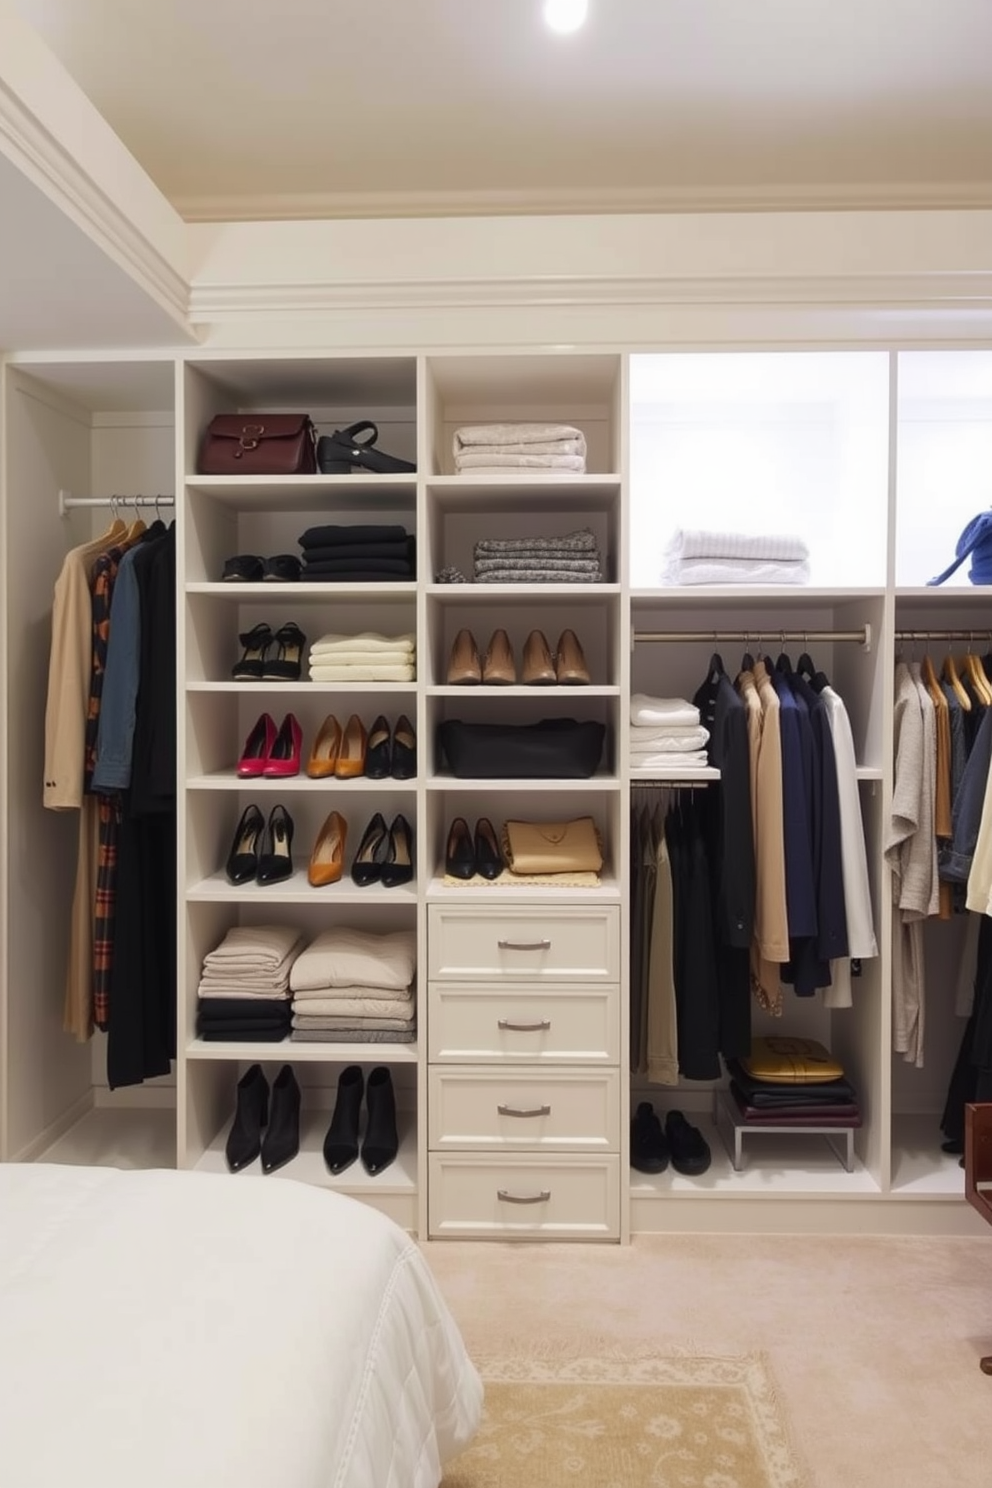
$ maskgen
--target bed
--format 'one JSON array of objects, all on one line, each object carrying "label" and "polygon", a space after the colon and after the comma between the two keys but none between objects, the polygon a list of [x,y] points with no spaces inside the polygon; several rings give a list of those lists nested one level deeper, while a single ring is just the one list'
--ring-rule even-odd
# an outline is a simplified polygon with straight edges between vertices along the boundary
[{"label": "bed", "polygon": [[0,1483],[6,1488],[368,1488],[434,1488],[444,1462],[471,1440],[481,1413],[482,1385],[418,1247],[393,1222],[359,1202],[309,1185],[253,1177],[14,1164],[0,1167]]}]

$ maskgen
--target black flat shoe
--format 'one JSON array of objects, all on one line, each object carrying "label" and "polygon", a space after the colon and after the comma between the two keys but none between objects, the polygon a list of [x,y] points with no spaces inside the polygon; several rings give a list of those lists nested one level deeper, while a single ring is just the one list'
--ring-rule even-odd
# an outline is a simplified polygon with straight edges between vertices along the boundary
[{"label": "black flat shoe", "polygon": [[503,857],[492,824],[488,818],[481,818],[476,822],[474,842],[475,870],[478,874],[490,881],[498,877],[504,867]]},{"label": "black flat shoe", "polygon": [[636,1113],[631,1123],[630,1140],[630,1166],[636,1170],[648,1174],[659,1174],[667,1168],[669,1160],[669,1147],[659,1119],[650,1103],[642,1102],[637,1107]]},{"label": "black flat shoe", "polygon": [[271,1173],[289,1163],[299,1152],[301,1092],[293,1071],[289,1065],[284,1065],[272,1086],[270,1115],[266,1131],[261,1143],[262,1172]]},{"label": "black flat shoe", "polygon": [[463,880],[470,880],[475,874],[476,868],[475,855],[472,839],[467,823],[463,817],[454,818],[449,831],[445,856],[445,871],[448,876]]},{"label": "black flat shoe", "polygon": [[255,1160],[261,1152],[261,1132],[267,1121],[268,1111],[268,1085],[260,1065],[254,1064],[237,1083],[236,1112],[226,1141],[225,1152],[228,1167],[233,1172],[238,1172]]},{"label": "black flat shoe", "polygon": [[707,1171],[711,1162],[711,1151],[699,1129],[688,1122],[679,1110],[669,1110],[666,1116],[665,1130],[673,1168],[685,1176],[699,1176]]},{"label": "black flat shoe", "polygon": [[302,568],[301,560],[293,554],[279,554],[268,557],[264,560],[262,577],[265,582],[296,582],[300,580]]},{"label": "black flat shoe", "polygon": [[276,656],[272,658],[266,657],[263,662],[261,675],[264,680],[278,680],[295,681],[300,679],[302,673],[303,653],[306,643],[306,636],[294,622],[288,622],[272,635],[271,640],[278,648]]},{"label": "black flat shoe", "polygon": [[365,758],[365,777],[373,779],[385,779],[390,775],[391,741],[389,724],[383,715],[379,715],[374,721],[368,734]]},{"label": "black flat shoe", "polygon": [[380,1065],[370,1072],[366,1088],[367,1123],[361,1153],[362,1164],[370,1175],[375,1176],[390,1164],[396,1157],[399,1145],[396,1121],[395,1093],[389,1069]]},{"label": "black flat shoe", "polygon": [[222,573],[222,582],[256,582],[262,580],[264,576],[264,567],[262,558],[257,556],[244,554],[232,556],[225,561]]},{"label": "black flat shoe", "polygon": [[326,1165],[332,1174],[338,1174],[346,1170],[359,1156],[358,1136],[360,1111],[364,1084],[363,1074],[360,1066],[352,1065],[345,1068],[339,1076],[336,1100],[331,1122],[323,1143],[323,1154]]},{"label": "black flat shoe", "polygon": [[387,852],[381,871],[381,882],[384,888],[394,888],[411,882],[413,878],[413,860],[412,833],[409,823],[402,814],[397,814],[389,828]]},{"label": "black flat shoe", "polygon": [[416,735],[412,725],[405,715],[400,715],[396,723],[393,734],[391,762],[391,774],[394,779],[404,780],[415,778],[417,771]]},{"label": "black flat shoe", "polygon": [[271,809],[267,824],[265,850],[259,857],[256,879],[259,884],[265,885],[288,879],[293,874],[292,845],[294,830],[293,821],[287,810],[280,804]]},{"label": "black flat shoe", "polygon": [[376,812],[365,828],[358,850],[351,866],[351,877],[356,886],[365,887],[380,880],[389,846],[387,830],[385,820],[380,812]]},{"label": "black flat shoe", "polygon": [[[353,468],[376,473],[410,473],[416,470],[416,464],[384,453],[375,447],[378,439],[378,426],[369,419],[334,432],[332,436],[323,436],[318,440],[317,461],[320,472],[328,474],[348,474]],[[358,437],[367,433],[368,438],[362,439]]]},{"label": "black flat shoe", "polygon": [[226,874],[230,884],[239,885],[255,879],[259,864],[258,851],[264,828],[264,817],[257,805],[251,804],[245,808],[235,832],[226,864]]},{"label": "black flat shoe", "polygon": [[244,649],[243,653],[232,669],[232,677],[236,680],[261,680],[267,652],[271,648],[273,641],[272,631],[268,623],[259,623],[248,632],[240,634],[239,638]]}]

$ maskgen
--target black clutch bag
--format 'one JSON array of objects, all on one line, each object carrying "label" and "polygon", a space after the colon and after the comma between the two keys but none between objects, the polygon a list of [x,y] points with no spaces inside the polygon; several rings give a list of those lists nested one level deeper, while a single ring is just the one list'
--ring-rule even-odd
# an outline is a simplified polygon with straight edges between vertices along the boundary
[{"label": "black clutch bag", "polygon": [[566,718],[545,720],[529,725],[505,725],[447,720],[437,727],[439,748],[453,775],[459,778],[543,778],[554,779],[587,778],[594,774],[601,760],[605,736],[605,724],[593,721],[578,721]]}]

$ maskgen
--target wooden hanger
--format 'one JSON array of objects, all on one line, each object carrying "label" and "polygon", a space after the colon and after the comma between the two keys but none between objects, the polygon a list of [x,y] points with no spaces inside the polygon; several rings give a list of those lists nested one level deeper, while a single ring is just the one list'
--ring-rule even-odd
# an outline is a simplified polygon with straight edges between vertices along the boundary
[{"label": "wooden hanger", "polygon": [[970,649],[970,643],[969,648],[964,659],[966,674],[979,700],[984,707],[992,706],[992,690],[989,686],[979,659]]},{"label": "wooden hanger", "polygon": [[942,675],[951,687],[959,704],[963,711],[971,712],[971,700],[962,683],[959,675],[956,662],[949,649],[942,666]]},{"label": "wooden hanger", "polygon": [[925,651],[921,660],[921,676],[928,693],[936,708],[943,710],[948,708],[947,700],[940,686],[929,652]]}]

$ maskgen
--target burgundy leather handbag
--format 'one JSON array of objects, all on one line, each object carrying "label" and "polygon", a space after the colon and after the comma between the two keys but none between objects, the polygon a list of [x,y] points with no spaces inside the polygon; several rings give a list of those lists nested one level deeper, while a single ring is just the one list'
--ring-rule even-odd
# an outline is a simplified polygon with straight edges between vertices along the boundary
[{"label": "burgundy leather handbag", "polygon": [[215,415],[208,427],[201,447],[199,470],[201,474],[231,476],[312,474],[316,472],[316,431],[308,414],[235,414]]}]

